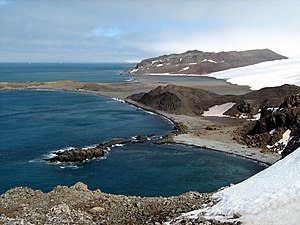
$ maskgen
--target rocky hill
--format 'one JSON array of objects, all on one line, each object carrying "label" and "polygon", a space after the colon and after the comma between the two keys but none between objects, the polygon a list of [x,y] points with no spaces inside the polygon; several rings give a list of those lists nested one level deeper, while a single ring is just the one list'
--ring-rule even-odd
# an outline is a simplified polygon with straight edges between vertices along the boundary
[{"label": "rocky hill", "polygon": [[275,152],[279,152],[284,157],[299,147],[300,147],[300,93],[298,93],[287,97],[281,104],[278,104],[278,108],[275,110],[270,110],[261,115],[260,119],[254,122],[248,124],[237,131],[236,139],[240,142],[246,144],[251,147],[256,147],[258,146],[267,150]]},{"label": "rocky hill", "polygon": [[[71,187],[61,186],[55,187],[51,192],[45,193],[39,190],[35,190],[25,187],[20,187],[12,189],[1,195],[0,200],[0,224],[6,225],[19,224],[49,224],[53,225],[70,224],[88,224],[92,225],[101,224],[160,224],[178,216],[185,212],[201,208],[203,203],[212,205],[210,194],[191,192],[174,197],[140,197],[108,194],[104,193],[99,190],[92,191],[88,189],[87,185],[80,182]],[[206,224],[223,224],[206,221],[200,221]]]},{"label": "rocky hill", "polygon": [[193,88],[170,85],[164,87],[160,86],[150,92],[137,94],[128,97],[128,98],[141,104],[148,107],[174,114],[181,114],[193,116],[200,116],[211,107],[216,105],[220,105],[231,102],[235,104],[227,111],[223,114],[233,117],[251,119],[253,120],[246,123],[235,132],[235,140],[250,147],[259,147],[271,152],[282,152],[282,156],[286,156],[300,146],[300,87],[292,85],[284,85],[277,87],[265,88],[242,95],[219,95],[211,92]]},{"label": "rocky hill", "polygon": [[201,115],[212,106],[224,104],[230,102],[237,103],[224,114],[238,117],[242,115],[250,117],[258,113],[260,109],[275,107],[277,107],[283,102],[286,97],[300,92],[300,87],[293,85],[284,85],[277,87],[265,88],[242,95],[219,95],[209,91],[188,87],[170,85],[165,86],[160,86],[147,93],[141,93],[132,95],[128,97],[130,99],[151,108],[175,114],[181,114],[194,116]]},{"label": "rocky hill", "polygon": [[134,67],[126,72],[133,74],[147,74],[154,73],[177,74],[206,74],[223,70],[251,65],[263,62],[276,60],[287,59],[287,57],[278,54],[268,49],[262,49],[258,50],[237,51],[223,52],[206,52],[195,50],[186,52],[181,54],[177,54],[165,55],[153,58],[143,60]]}]

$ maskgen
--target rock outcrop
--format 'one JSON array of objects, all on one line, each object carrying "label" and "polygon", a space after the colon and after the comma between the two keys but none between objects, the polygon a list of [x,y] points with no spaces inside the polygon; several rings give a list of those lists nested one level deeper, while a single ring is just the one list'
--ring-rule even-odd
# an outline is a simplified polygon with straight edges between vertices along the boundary
[{"label": "rock outcrop", "polygon": [[134,67],[126,72],[133,74],[145,74],[158,73],[181,74],[206,74],[233,68],[256,64],[262,62],[285,59],[287,59],[287,57],[278,54],[268,49],[261,49],[259,50],[236,51],[224,52],[207,52],[199,51],[195,50],[186,52],[181,54],[177,54],[165,55],[153,58],[143,60]]},{"label": "rock outcrop", "polygon": [[50,162],[81,162],[95,158],[104,156],[107,151],[108,148],[110,148],[115,145],[120,144],[124,144],[129,142],[129,140],[125,139],[114,139],[110,141],[102,144],[97,145],[95,148],[90,148],[86,149],[84,148],[80,148],[64,151],[58,151],[53,153],[53,154],[57,155],[53,157],[48,159],[43,159]]},{"label": "rock outcrop", "polygon": [[[92,191],[88,189],[86,185],[82,183],[78,183],[71,187],[61,186],[55,187],[51,192],[45,193],[39,190],[35,190],[25,187],[19,187],[12,189],[1,195],[0,200],[0,224],[6,225],[17,224],[49,224],[53,225],[70,224],[88,224],[92,225],[101,224],[113,224],[117,225],[130,224],[154,224],[158,225],[168,221],[180,215],[185,212],[202,208],[204,203],[211,205],[213,204],[209,194],[194,192],[190,192],[174,197],[140,197],[108,194],[104,193],[99,190]],[[219,224],[207,222],[206,224]]]},{"label": "rock outcrop", "polygon": [[[294,95],[289,96],[280,104],[278,104],[278,109],[274,112],[264,112],[260,119],[247,125],[244,129],[244,134],[239,135],[243,137],[237,139],[251,147],[260,147],[268,149],[274,151],[282,152],[282,156],[285,156],[293,151],[300,146],[300,114],[299,93]],[[284,134],[288,135],[287,140],[282,140]],[[288,141],[288,143],[283,143]]]}]

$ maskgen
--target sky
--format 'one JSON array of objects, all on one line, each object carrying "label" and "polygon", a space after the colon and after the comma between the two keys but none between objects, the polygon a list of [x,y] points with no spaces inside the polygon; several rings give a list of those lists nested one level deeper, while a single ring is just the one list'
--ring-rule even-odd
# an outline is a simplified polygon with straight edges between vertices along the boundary
[{"label": "sky", "polygon": [[268,48],[278,53],[292,58],[300,57],[300,0],[295,0],[0,0],[0,62],[137,62],[145,58],[158,56],[163,54],[180,53],[194,49],[211,52],[226,51],[233,51]]}]

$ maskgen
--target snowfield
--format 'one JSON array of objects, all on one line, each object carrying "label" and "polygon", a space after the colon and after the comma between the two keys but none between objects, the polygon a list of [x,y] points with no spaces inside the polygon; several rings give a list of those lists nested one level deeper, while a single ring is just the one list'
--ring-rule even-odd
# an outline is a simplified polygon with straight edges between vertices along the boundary
[{"label": "snowfield", "polygon": [[285,84],[289,84],[300,85],[300,59],[286,59],[282,60],[279,60],[261,63],[249,66],[242,67],[208,74],[208,76],[213,77],[220,79],[225,79],[229,82],[235,84],[242,85],[246,85],[250,86],[252,90],[257,90],[262,88],[267,87],[279,86]]},{"label": "snowfield", "polygon": [[184,217],[193,218],[204,215],[209,218],[216,218],[224,220],[231,218],[237,213],[241,215],[239,219],[243,224],[250,225],[282,225],[286,224],[291,225],[300,225],[300,147],[298,149],[283,159],[277,162],[268,168],[244,181],[238,184],[220,191],[213,195],[214,198],[220,201],[217,204],[209,208],[191,212],[182,216]]},{"label": "snowfield", "polygon": [[229,102],[230,103],[226,103],[221,105],[216,105],[208,109],[208,111],[204,111],[203,116],[210,116],[223,117],[227,117],[229,116],[223,114],[235,105],[235,103]]}]

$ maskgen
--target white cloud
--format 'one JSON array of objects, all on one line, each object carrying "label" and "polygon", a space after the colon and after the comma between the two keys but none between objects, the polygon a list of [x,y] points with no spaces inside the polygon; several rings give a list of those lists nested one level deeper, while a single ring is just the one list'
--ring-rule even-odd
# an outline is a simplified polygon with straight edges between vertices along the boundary
[{"label": "white cloud", "polygon": [[[26,57],[33,61],[41,59],[40,55],[45,55],[41,58],[50,58],[61,57],[57,52],[62,52],[72,60],[112,61],[115,56],[115,61],[124,61],[132,59],[140,59],[161,54],[176,52],[182,52],[192,49],[197,49],[205,51],[241,50],[257,48],[268,48],[284,55],[291,56],[300,56],[300,15],[297,11],[300,7],[300,2],[295,0],[283,1],[264,0],[242,1],[233,0],[225,1],[192,0],[140,1],[129,0],[117,1],[90,1],[88,5],[84,0],[60,0],[44,1],[29,0],[25,1],[11,1],[8,7],[1,7],[0,20],[0,55],[4,55],[7,60],[22,61],[21,56],[23,51],[27,53]],[[0,0],[0,5],[4,6],[8,1]],[[85,51],[85,58],[81,53]],[[86,57],[89,53],[91,57]]]}]

